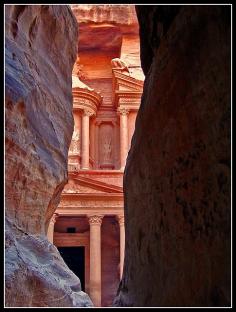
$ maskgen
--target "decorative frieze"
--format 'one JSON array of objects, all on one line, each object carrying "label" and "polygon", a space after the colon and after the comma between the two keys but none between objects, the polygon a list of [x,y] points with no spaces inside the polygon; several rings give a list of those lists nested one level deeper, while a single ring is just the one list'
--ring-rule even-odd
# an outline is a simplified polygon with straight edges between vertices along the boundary
[{"label": "decorative frieze", "polygon": [[73,95],[73,109],[74,111],[79,110],[88,110],[93,113],[96,114],[98,107],[101,105],[103,97],[97,92],[92,89],[89,89],[76,87],[75,89],[74,87],[72,91]]},{"label": "decorative frieze", "polygon": [[112,207],[123,207],[123,198],[120,199],[120,201],[113,201],[108,203],[108,200],[100,200],[102,201],[93,200],[95,201],[86,199],[84,200],[80,200],[77,198],[74,199],[76,200],[68,200],[62,199],[61,203],[60,201],[60,206],[63,207],[74,207],[76,204],[76,207],[88,208],[91,207],[106,207],[109,205]]}]

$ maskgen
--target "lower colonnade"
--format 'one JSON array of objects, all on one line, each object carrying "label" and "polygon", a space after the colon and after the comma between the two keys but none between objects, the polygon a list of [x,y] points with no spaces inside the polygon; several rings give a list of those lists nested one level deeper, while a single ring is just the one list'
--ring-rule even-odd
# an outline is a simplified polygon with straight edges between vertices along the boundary
[{"label": "lower colonnade", "polygon": [[[86,261],[86,266],[87,270],[85,280],[89,279],[88,280],[85,290],[89,295],[94,305],[98,307],[101,306],[102,289],[102,285],[101,283],[102,279],[101,264],[102,257],[101,256],[101,228],[104,217],[109,215],[98,213],[92,213],[85,215],[77,215],[77,217],[81,217],[86,218],[89,224],[89,235],[85,235],[82,233],[77,233],[73,234],[76,239],[76,243],[74,244],[70,234],[66,242],[66,233],[59,233],[55,232],[55,224],[60,217],[64,216],[56,212],[51,219],[49,224],[48,229],[47,235],[50,242],[55,244],[56,247],[63,246],[82,246],[86,247],[85,255]],[[118,214],[114,216],[119,225],[119,233],[120,239],[119,243],[120,249],[119,274],[121,280],[123,269],[124,259],[125,241],[124,214]],[[89,276],[87,275],[89,270]]]}]

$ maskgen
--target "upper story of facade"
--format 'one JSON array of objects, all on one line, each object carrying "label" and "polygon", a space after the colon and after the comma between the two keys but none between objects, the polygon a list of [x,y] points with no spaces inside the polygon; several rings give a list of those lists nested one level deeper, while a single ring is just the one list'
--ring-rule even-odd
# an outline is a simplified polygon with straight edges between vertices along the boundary
[{"label": "upper story of facade", "polygon": [[73,70],[72,80],[73,96],[74,131],[69,152],[69,172],[74,172],[82,170],[123,170],[134,130],[136,116],[140,105],[144,76],[140,64],[138,26],[134,6],[100,6],[100,11],[93,11],[93,6],[82,6],[74,5],[72,9],[79,23],[78,57]]}]

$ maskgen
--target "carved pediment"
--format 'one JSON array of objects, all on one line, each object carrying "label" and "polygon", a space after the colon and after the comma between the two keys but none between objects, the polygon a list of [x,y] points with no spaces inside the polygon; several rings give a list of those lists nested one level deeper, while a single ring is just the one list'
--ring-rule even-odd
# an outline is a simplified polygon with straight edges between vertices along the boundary
[{"label": "carved pediment", "polygon": [[70,179],[63,189],[63,193],[72,194],[87,194],[91,193],[92,194],[96,194],[117,193],[122,194],[123,192],[122,187],[117,186],[109,184],[99,181],[88,178],[82,177],[75,177],[77,178]]},{"label": "carved pediment", "polygon": [[99,194],[104,193],[104,192],[87,187],[80,185],[76,183],[69,183],[64,187],[63,192],[63,193],[72,194],[79,193],[85,194],[92,193],[97,193]]},{"label": "carved pediment", "polygon": [[138,91],[142,92],[143,88],[143,81],[135,79],[134,77],[128,76],[128,75],[115,70],[113,71],[114,77],[114,88],[115,90],[126,91]]}]

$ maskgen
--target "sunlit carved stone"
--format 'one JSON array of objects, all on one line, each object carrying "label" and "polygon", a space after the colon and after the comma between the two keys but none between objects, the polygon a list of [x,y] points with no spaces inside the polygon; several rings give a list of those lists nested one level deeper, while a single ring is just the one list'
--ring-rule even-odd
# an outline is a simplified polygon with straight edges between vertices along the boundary
[{"label": "sunlit carved stone", "polygon": [[101,306],[101,227],[103,216],[101,215],[88,215],[88,218],[90,226],[90,296],[95,306]]},{"label": "sunlit carved stone", "polygon": [[90,117],[94,115],[94,113],[89,110],[85,109],[84,112],[84,114],[82,116],[82,169],[89,169],[89,127]]},{"label": "sunlit carved stone", "polygon": [[115,58],[111,60],[111,65],[112,69],[120,70],[125,73],[129,73],[129,69],[126,63],[122,60],[118,58]]},{"label": "sunlit carved stone", "polygon": [[76,129],[74,129],[74,130],[71,143],[69,150],[69,152],[74,153],[80,153],[80,135],[78,130]]},{"label": "sunlit carved stone", "polygon": [[[124,207],[123,190],[123,170],[134,129],[135,121],[141,98],[144,76],[136,73],[142,72],[140,65],[138,26],[134,6],[109,6],[105,5],[93,6],[82,6],[74,5],[75,13],[78,17],[79,29],[79,43],[77,60],[72,73],[73,107],[75,127],[79,133],[80,147],[80,152],[69,153],[69,175],[68,184],[64,189],[58,209],[59,217],[55,229],[56,243],[62,243],[61,238],[66,230],[66,226],[76,226],[76,231],[81,231],[72,241],[85,248],[89,248],[92,258],[85,258],[85,286],[95,305],[107,306],[111,305],[118,287],[123,268],[124,254],[124,225],[122,221]],[[65,233],[63,241],[67,241],[74,235]],[[89,239],[85,246],[83,240],[86,232]],[[116,216],[120,216],[120,226],[116,220]],[[89,215],[89,220],[84,216]],[[102,219],[100,215],[105,215]],[[96,279],[98,283],[96,288]]]}]

